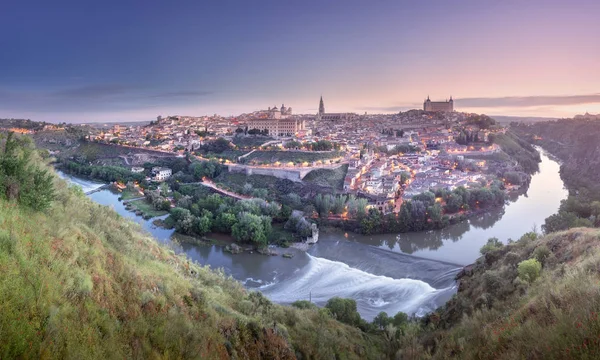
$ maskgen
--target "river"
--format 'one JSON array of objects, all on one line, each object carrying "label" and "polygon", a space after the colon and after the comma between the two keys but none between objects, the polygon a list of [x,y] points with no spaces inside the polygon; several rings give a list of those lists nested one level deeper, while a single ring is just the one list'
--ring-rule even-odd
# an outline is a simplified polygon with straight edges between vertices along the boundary
[{"label": "river", "polygon": [[[173,231],[155,227],[150,220],[145,220],[126,210],[117,193],[105,189],[88,195],[93,201],[112,207],[120,214],[137,222],[156,239],[201,264],[222,269],[249,288],[259,289],[273,301],[287,304],[297,300],[311,300],[322,307],[330,297],[338,296],[355,299],[361,316],[369,321],[381,310],[393,315],[400,311],[412,314],[422,315],[445,303],[456,291],[455,276],[462,267],[475,261],[479,256],[479,250],[489,238],[494,236],[505,242],[510,238],[517,239],[535,225],[540,226],[546,217],[556,212],[562,199],[568,196],[559,175],[559,165],[542,152],[540,171],[534,175],[526,193],[512,196],[511,202],[505,207],[437,231],[392,235],[363,236],[336,231],[321,232],[319,241],[307,253],[294,249],[286,249],[296,255],[291,259],[247,253],[231,255],[218,246],[179,245],[171,240]],[[102,184],[58,173],[63,177],[82,187],[85,192],[99,188]]]}]

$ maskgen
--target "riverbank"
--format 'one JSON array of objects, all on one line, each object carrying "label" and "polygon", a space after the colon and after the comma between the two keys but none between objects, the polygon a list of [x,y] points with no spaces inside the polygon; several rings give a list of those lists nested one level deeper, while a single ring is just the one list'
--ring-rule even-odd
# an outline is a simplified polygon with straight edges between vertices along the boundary
[{"label": "riverbank", "polygon": [[399,311],[423,315],[443,305],[456,291],[454,276],[464,266],[473,263],[480,255],[479,250],[491,236],[506,242],[509,238],[516,239],[532,229],[534,223],[541,224],[545,218],[555,212],[566,193],[559,175],[559,165],[543,155],[539,172],[533,175],[527,194],[518,196],[502,209],[495,209],[442,229],[415,233],[362,235],[337,229],[320,228],[319,243],[309,246],[293,245],[281,252],[295,255],[290,259],[279,256],[259,256],[245,252],[234,255],[225,251],[225,247],[206,243],[201,246],[173,241],[173,230],[163,229],[126,210],[116,194],[106,191],[97,192],[89,197],[102,204],[111,206],[122,215],[133,219],[160,242],[170,246],[177,253],[185,253],[191,260],[223,271],[239,281],[248,289],[258,289],[275,302],[288,303],[311,298],[322,307],[330,297],[339,296],[355,299],[361,316],[370,320],[381,311],[392,313]]}]

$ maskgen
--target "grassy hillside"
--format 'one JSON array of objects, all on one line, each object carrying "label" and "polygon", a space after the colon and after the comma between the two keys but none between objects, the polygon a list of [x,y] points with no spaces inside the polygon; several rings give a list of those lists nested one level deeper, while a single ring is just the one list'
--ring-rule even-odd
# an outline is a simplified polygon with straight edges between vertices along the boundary
[{"label": "grassy hillside", "polygon": [[337,190],[342,190],[343,188],[344,180],[348,170],[348,166],[349,165],[345,164],[336,169],[320,169],[314,170],[310,172],[305,176],[303,180],[307,182],[326,187],[330,187]]},{"label": "grassy hillside", "polygon": [[[460,276],[458,293],[445,307],[423,319],[424,328],[421,333],[413,335],[413,353],[419,353],[409,358],[427,358],[444,359],[452,357],[466,359],[600,359],[600,254],[599,249],[600,233],[597,229],[577,228],[565,232],[553,233],[535,241],[535,234],[527,234],[520,241],[490,251],[471,268],[467,268]],[[530,283],[519,276],[518,263],[530,258],[537,258],[543,265],[539,277]]]},{"label": "grassy hillside", "polygon": [[248,292],[237,282],[219,272],[189,262],[185,257],[159,245],[136,224],[121,217],[109,208],[93,203],[79,190],[54,177],[55,199],[46,211],[34,211],[16,199],[10,200],[0,194],[0,329],[0,358],[95,358],[110,359],[117,358],[160,359],[164,358],[239,359],[334,359],[354,359],[379,358],[379,338],[338,322],[331,317],[328,311],[316,309],[300,309],[273,304],[259,293]]}]

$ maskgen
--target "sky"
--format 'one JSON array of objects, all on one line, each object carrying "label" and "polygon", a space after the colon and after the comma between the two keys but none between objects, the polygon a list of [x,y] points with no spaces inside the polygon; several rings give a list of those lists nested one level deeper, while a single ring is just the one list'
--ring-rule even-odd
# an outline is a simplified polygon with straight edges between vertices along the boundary
[{"label": "sky", "polygon": [[0,11],[0,118],[12,117],[55,122],[95,122],[153,120],[159,115],[235,115],[282,104],[293,107],[294,113],[316,113],[321,94],[328,112],[389,113],[421,107],[427,95],[434,101],[454,97],[456,110],[499,115],[566,117],[585,112],[600,113],[600,0],[412,1],[327,1],[247,1],[151,1],[60,1],[3,0]]}]

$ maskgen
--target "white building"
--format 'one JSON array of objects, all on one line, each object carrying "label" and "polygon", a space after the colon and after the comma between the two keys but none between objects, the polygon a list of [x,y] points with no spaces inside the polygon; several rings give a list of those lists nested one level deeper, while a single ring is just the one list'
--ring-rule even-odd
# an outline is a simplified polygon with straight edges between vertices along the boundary
[{"label": "white building", "polygon": [[132,167],[131,170],[133,173],[142,173],[144,172],[144,168],[142,167]]},{"label": "white building", "polygon": [[172,170],[168,168],[166,168],[156,167],[152,169],[152,174],[153,180],[158,181],[163,181],[169,178],[172,174]]}]

